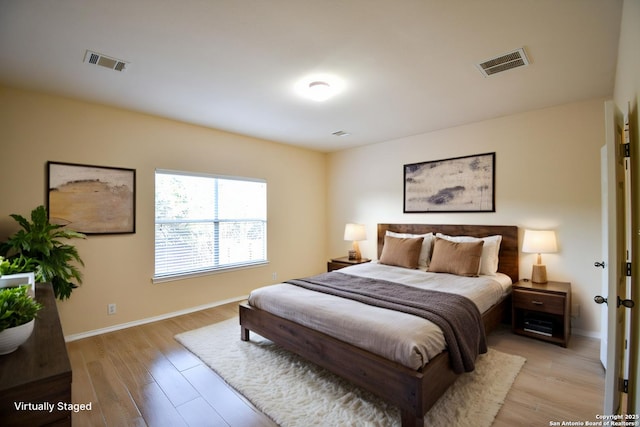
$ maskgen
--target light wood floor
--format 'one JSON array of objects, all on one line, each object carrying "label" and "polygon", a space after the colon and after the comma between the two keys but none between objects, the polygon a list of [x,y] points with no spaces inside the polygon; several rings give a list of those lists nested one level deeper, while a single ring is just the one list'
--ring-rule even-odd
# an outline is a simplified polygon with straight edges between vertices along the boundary
[{"label": "light wood floor", "polygon": [[531,426],[550,426],[551,422],[574,421],[597,421],[595,415],[602,414],[604,389],[604,370],[599,359],[600,340],[572,335],[567,348],[537,340],[512,334],[510,328],[506,327],[492,333],[489,337],[489,346],[506,353],[520,355],[526,358],[526,362],[509,392],[505,401],[492,427]]},{"label": "light wood floor", "polygon": [[[74,403],[92,403],[92,410],[73,414],[73,426],[258,426],[276,426],[268,418],[255,409],[244,398],[233,391],[199,360],[173,339],[175,334],[238,316],[237,304],[233,303],[174,318],[67,343],[73,371],[72,399]],[[514,335],[505,327],[493,333],[489,339],[490,346],[504,352],[524,356],[527,360],[496,419],[494,426],[549,426],[551,421],[595,420],[595,415],[601,412],[604,381],[604,374],[598,358],[598,340],[573,336],[567,349],[558,346]]]}]

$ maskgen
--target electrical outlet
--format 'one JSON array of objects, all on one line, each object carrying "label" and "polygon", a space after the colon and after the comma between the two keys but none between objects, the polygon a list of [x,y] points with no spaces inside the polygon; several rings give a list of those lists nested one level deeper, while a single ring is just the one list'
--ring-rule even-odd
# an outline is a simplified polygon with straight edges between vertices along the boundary
[{"label": "electrical outlet", "polygon": [[277,276],[278,276],[277,272],[273,272],[272,275],[272,280],[276,281],[277,280]]},{"label": "electrical outlet", "polygon": [[112,315],[116,314],[117,309],[116,308],[116,304],[114,303],[110,304],[108,304],[108,315]]}]

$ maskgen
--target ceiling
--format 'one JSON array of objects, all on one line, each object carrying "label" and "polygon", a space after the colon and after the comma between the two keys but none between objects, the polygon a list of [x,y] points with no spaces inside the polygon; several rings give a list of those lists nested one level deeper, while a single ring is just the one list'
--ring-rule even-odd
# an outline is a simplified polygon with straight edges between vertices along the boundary
[{"label": "ceiling", "polygon": [[[621,0],[162,0],[0,0],[0,84],[52,93],[326,152],[389,140],[544,107],[612,95],[622,6]],[[294,90],[295,83],[311,73],[329,73],[340,77],[346,85],[341,93],[322,104],[299,97]],[[474,64],[523,47],[532,64],[484,78]],[[123,73],[83,62],[87,49],[129,62]],[[332,136],[337,131],[348,132],[349,136]]]}]

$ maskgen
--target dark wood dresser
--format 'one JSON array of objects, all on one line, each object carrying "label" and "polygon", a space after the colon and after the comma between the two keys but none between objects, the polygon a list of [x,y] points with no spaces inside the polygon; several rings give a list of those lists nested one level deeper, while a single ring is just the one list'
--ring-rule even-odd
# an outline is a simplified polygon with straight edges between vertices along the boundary
[{"label": "dark wood dresser", "polygon": [[[14,352],[0,357],[0,426],[38,426],[53,425],[58,426],[71,425],[71,410],[64,405],[71,403],[71,391],[72,373],[52,287],[50,284],[36,284],[36,298],[44,307],[38,314],[31,337]],[[30,409],[18,410],[15,405],[30,404]],[[54,407],[51,411],[44,409],[46,404],[49,408]]]}]

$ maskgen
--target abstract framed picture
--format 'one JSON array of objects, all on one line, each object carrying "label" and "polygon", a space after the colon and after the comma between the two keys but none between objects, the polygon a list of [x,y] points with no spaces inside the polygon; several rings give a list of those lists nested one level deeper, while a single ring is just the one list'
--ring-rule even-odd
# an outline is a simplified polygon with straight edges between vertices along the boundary
[{"label": "abstract framed picture", "polygon": [[47,165],[48,172],[47,193],[47,206],[50,223],[67,225],[70,229],[87,234],[118,234],[135,233],[135,226],[136,170],[132,169],[54,162],[49,161]]},{"label": "abstract framed picture", "polygon": [[409,164],[404,165],[404,213],[459,212],[495,212],[495,152],[440,160]]}]

